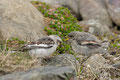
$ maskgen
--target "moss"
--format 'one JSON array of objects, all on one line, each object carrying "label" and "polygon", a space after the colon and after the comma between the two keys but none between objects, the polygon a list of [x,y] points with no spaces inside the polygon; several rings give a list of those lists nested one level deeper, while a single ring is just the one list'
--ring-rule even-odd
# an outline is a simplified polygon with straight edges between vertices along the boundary
[{"label": "moss", "polygon": [[62,38],[63,42],[62,46],[57,49],[58,52],[61,53],[69,52],[69,53],[73,54],[73,51],[72,53],[71,48],[69,44],[67,44],[66,39],[66,38],[69,32],[70,33],[72,31],[82,31],[82,29],[79,24],[78,26],[78,24],[77,22],[78,22],[77,18],[74,17],[71,13],[69,9],[64,7],[53,7],[45,3],[39,2],[37,0],[37,4],[36,5],[36,1],[31,2],[36,6],[37,6],[37,9],[45,16],[43,17],[49,18],[52,20],[48,23],[46,23],[50,26],[49,27],[47,26],[45,27],[45,31],[46,31],[48,35],[54,34],[60,36]]},{"label": "moss", "polygon": [[109,40],[111,40],[109,48],[110,53],[111,52],[115,52],[117,56],[118,55],[120,54],[120,37],[119,39],[118,34],[113,35],[115,36],[109,36]]},{"label": "moss", "polygon": [[[50,19],[48,20],[50,21],[45,23],[49,25],[47,26],[46,26],[44,30],[46,31],[48,35],[54,34],[58,35],[62,38],[63,42],[61,46],[57,48],[57,50],[54,55],[56,55],[62,53],[67,53],[65,52],[69,53],[74,54],[72,50],[71,49],[70,45],[68,44],[66,40],[68,33],[70,33],[72,31],[82,31],[81,27],[77,24],[77,20],[71,13],[67,8],[61,7],[53,7],[45,3],[43,3],[36,1],[31,2],[36,6],[39,11],[41,11],[41,13],[46,17],[44,18]],[[18,70],[24,70],[29,69],[33,67],[41,66],[42,65],[38,63],[36,59],[29,57],[31,56],[27,53],[23,53],[18,51],[19,52],[7,54],[9,51],[13,50],[17,50],[27,42],[21,40],[17,38],[12,38],[8,40],[4,42],[2,42],[4,43],[0,45],[0,49],[2,53],[0,55],[0,66],[3,72],[12,72]],[[8,70],[10,71],[7,71]]]},{"label": "moss", "polygon": [[26,43],[26,42],[17,38],[12,38],[8,40],[7,39],[7,43],[6,48],[7,46],[6,50],[8,51],[10,49],[16,49],[17,50]]}]

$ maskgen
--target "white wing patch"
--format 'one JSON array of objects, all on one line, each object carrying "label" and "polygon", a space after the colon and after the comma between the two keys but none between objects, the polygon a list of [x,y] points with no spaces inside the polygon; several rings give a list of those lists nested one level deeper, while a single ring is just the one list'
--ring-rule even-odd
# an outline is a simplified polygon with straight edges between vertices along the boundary
[{"label": "white wing patch", "polygon": [[81,41],[82,46],[83,45],[87,44],[91,44],[96,45],[96,44],[100,45],[98,42],[94,41]]},{"label": "white wing patch", "polygon": [[38,49],[47,49],[53,47],[55,44],[54,40],[47,36],[45,37],[44,37],[40,39],[36,40],[38,41],[32,42],[22,47],[23,51],[25,50]]},{"label": "white wing patch", "polygon": [[28,45],[29,48],[48,48],[53,46],[53,44],[31,44],[33,45]]}]

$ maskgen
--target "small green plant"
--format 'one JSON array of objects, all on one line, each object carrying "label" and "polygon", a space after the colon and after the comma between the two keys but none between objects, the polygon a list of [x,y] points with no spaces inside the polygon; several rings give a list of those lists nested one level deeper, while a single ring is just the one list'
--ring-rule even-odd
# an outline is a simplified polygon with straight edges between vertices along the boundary
[{"label": "small green plant", "polygon": [[[4,41],[3,42],[0,46],[0,64],[1,70],[0,75],[7,74],[13,72],[17,70],[18,71],[22,70],[26,70],[36,66],[36,64],[33,63],[37,63],[36,59],[32,58],[27,52],[14,51],[14,50],[18,50],[21,46],[25,44],[25,42],[17,38],[11,38],[11,39]],[[40,66],[41,66],[41,64],[37,64]]]},{"label": "small green plant", "polygon": [[[37,6],[38,10],[46,17],[51,19],[52,20],[48,23],[49,27],[47,26],[46,25],[45,30],[48,34],[49,35],[53,34],[57,35],[61,37],[64,43],[63,42],[61,47],[58,47],[57,51],[60,53],[63,53],[68,52],[72,54],[74,53],[71,51],[71,48],[69,44],[67,44],[66,39],[66,37],[68,34],[69,33],[72,31],[82,31],[82,29],[79,24],[78,26],[78,24],[77,22],[78,22],[76,18],[72,15],[69,9],[64,7],[53,7],[45,3],[39,2],[39,6]],[[37,5],[38,5],[38,1],[37,4],[35,1],[31,3],[35,4],[33,5]]]},{"label": "small green plant", "polygon": [[120,48],[120,42],[112,44],[111,44],[113,48]]},{"label": "small green plant", "polygon": [[7,40],[2,42],[0,45],[0,51],[4,51],[3,50],[7,51],[13,49],[13,50],[18,49],[26,43],[25,41],[21,40],[18,38],[11,38]]},{"label": "small green plant", "polygon": [[18,49],[26,43],[26,42],[17,38],[12,38],[8,40],[7,39],[6,50],[8,51],[10,49]]},{"label": "small green plant", "polygon": [[113,52],[117,52],[115,53],[120,54],[120,39],[116,33],[114,36],[110,36],[109,39],[110,41],[111,39],[110,46],[110,50],[109,48],[110,52],[112,51]]}]

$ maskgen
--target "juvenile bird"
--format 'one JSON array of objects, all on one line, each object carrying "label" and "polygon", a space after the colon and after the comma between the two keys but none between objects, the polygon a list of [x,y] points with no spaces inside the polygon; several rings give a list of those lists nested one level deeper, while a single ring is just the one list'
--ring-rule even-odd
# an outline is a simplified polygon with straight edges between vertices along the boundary
[{"label": "juvenile bird", "polygon": [[60,44],[62,41],[62,40],[59,36],[55,35],[49,35],[51,36],[46,36],[41,38],[34,42],[32,42],[22,47],[22,49],[23,51],[28,50],[30,55],[32,56],[39,57],[43,57],[41,58],[48,57],[55,51],[56,51],[56,49]]},{"label": "juvenile bird", "polygon": [[92,54],[101,53],[102,54],[107,53],[107,50],[102,47],[102,41],[101,41],[95,36],[89,33],[85,32],[73,31],[74,32],[70,32],[68,35],[69,39],[70,37],[69,41],[73,50],[75,51],[75,53],[81,54],[87,56],[91,56]]}]

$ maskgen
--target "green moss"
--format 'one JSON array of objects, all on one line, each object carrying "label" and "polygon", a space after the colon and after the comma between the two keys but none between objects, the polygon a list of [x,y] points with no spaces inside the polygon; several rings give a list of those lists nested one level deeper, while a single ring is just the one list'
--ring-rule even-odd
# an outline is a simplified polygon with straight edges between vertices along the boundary
[{"label": "green moss", "polygon": [[111,40],[110,45],[110,49],[109,47],[110,53],[111,51],[116,52],[116,56],[118,54],[120,54],[120,37],[119,39],[118,34],[113,35],[115,36],[111,36],[110,35],[109,40]]},{"label": "green moss", "polygon": [[[68,35],[68,33],[70,33],[71,31],[82,31],[82,29],[79,24],[77,23],[79,21],[71,14],[70,10],[68,8],[65,8],[65,7],[57,7],[57,8],[54,8],[51,6],[45,3],[39,2],[39,6],[37,6],[38,10],[44,15],[44,17],[51,18],[51,22],[49,23],[49,29],[48,26],[47,27],[45,27],[45,30],[48,33],[48,35],[54,34],[60,36],[62,39],[64,43],[62,44],[62,46],[60,47],[57,50],[59,53],[65,53],[65,52],[69,52],[69,53],[73,54],[73,52],[71,51],[71,48],[69,44],[67,44],[67,42],[65,41],[66,40],[66,37]],[[36,2],[35,1],[34,2],[32,2],[34,5],[38,5],[38,4],[35,4]],[[38,2],[37,2],[38,3]]]},{"label": "green moss", "polygon": [[[25,41],[21,40],[18,38],[12,38],[8,40],[6,41],[8,42],[4,42],[4,43],[0,45],[0,50],[4,50],[9,51],[11,49],[15,50],[16,49],[17,50],[26,43]],[[5,44],[6,44],[6,45],[5,46]]]},{"label": "green moss", "polygon": [[15,43],[15,41],[19,43],[20,44],[25,44],[25,41],[21,40],[18,38],[12,38],[8,40],[7,39],[7,43],[11,42],[10,43],[14,41]]}]

